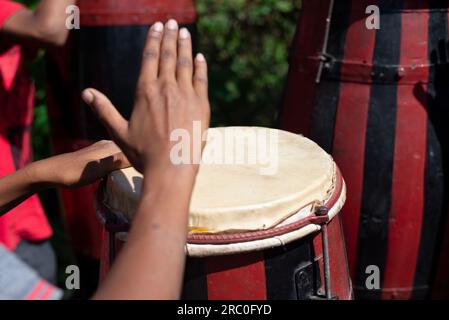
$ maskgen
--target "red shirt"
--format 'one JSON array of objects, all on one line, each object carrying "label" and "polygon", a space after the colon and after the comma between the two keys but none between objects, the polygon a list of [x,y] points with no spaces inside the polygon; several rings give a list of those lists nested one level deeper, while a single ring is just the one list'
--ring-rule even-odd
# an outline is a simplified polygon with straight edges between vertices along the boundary
[{"label": "red shirt", "polygon": [[[34,94],[34,86],[27,74],[24,55],[24,48],[18,45],[13,45],[6,47],[0,40],[0,177],[10,174],[28,163],[32,160],[32,154],[30,142],[30,136],[33,116]],[[52,232],[38,197],[34,195],[6,214],[0,217],[0,240],[8,249],[13,250],[21,240],[37,241],[49,238]],[[0,0],[0,30],[8,18],[19,9],[24,7],[20,4],[6,0]]]}]

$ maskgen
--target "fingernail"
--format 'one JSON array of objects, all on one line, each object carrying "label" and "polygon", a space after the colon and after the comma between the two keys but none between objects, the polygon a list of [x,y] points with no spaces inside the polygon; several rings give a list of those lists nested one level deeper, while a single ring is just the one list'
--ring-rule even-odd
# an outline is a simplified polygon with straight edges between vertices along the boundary
[{"label": "fingernail", "polygon": [[162,32],[163,31],[163,27],[164,27],[162,23],[160,22],[156,22],[153,26],[153,30],[158,32]]},{"label": "fingernail", "polygon": [[196,60],[202,62],[206,61],[205,60],[205,58],[203,54],[202,53],[198,53],[196,56]]},{"label": "fingernail", "polygon": [[189,32],[186,28],[182,28],[179,33],[180,40],[181,39],[187,39],[189,36]]},{"label": "fingernail", "polygon": [[176,30],[178,28],[178,24],[177,23],[174,19],[170,19],[167,23],[167,28],[170,30]]},{"label": "fingernail", "polygon": [[93,94],[88,90],[84,90],[82,94],[82,97],[85,102],[89,104],[91,104],[93,102],[94,98]]}]

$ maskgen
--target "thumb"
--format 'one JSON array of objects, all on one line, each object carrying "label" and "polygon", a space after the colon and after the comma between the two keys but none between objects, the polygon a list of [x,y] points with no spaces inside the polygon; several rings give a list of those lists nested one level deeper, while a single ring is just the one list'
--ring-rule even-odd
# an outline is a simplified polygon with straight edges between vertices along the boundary
[{"label": "thumb", "polygon": [[115,142],[120,145],[126,140],[128,122],[124,119],[108,98],[102,93],[95,89],[89,88],[82,91],[82,98],[85,103],[89,105],[96,116],[102,123],[106,128]]}]

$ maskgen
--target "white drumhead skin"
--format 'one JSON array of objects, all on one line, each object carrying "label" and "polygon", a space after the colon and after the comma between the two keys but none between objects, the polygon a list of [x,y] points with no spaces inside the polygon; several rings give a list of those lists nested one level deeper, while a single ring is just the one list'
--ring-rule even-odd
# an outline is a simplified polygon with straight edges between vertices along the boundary
[{"label": "white drumhead skin", "polygon": [[[253,127],[229,127],[225,128],[211,128],[208,132],[208,141],[203,154],[203,162],[200,167],[190,205],[189,228],[196,232],[207,232],[211,233],[230,232],[238,230],[261,230],[273,227],[311,203],[322,203],[332,191],[335,180],[336,168],[332,158],[315,143],[305,137],[281,130]],[[123,215],[132,221],[141,187],[141,175],[132,168],[113,172],[109,177],[105,193],[105,204],[112,210]],[[257,136],[259,140],[243,143],[246,148],[245,160],[251,159],[252,163],[236,163],[237,159],[230,148],[224,141],[234,141],[234,151],[243,145],[238,144],[236,139],[244,137],[250,139]],[[226,154],[230,164],[212,163],[211,159],[215,156],[215,163],[223,159]]]}]

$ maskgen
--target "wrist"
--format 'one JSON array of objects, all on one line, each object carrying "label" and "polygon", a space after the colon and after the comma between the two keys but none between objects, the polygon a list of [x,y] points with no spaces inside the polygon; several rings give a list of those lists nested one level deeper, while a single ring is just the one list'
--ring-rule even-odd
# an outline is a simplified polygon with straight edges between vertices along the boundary
[{"label": "wrist", "polygon": [[183,183],[193,184],[196,176],[198,172],[199,166],[197,165],[169,165],[164,167],[151,167],[147,168],[143,171],[144,181],[150,182],[155,181],[174,183],[185,182]]},{"label": "wrist", "polygon": [[147,170],[144,173],[141,198],[149,198],[154,203],[164,199],[163,201],[172,201],[168,199],[176,199],[176,201],[180,206],[183,202],[188,207],[193,189],[197,172],[197,169],[190,166],[175,166],[171,167]]},{"label": "wrist", "polygon": [[25,167],[24,170],[30,185],[37,192],[44,189],[58,186],[58,177],[57,179],[58,170],[52,166],[51,161],[47,159],[37,161],[30,164]]}]

